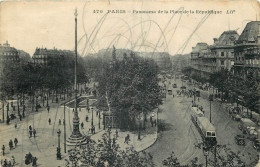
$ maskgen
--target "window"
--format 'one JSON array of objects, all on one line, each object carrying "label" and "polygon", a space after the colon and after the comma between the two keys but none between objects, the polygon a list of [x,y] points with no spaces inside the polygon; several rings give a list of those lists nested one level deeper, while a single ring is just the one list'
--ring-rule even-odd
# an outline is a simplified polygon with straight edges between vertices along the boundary
[{"label": "window", "polygon": [[211,133],[209,132],[207,132],[207,137],[211,136]]},{"label": "window", "polygon": [[221,65],[224,65],[224,61],[222,59],[221,61]]},{"label": "window", "polygon": [[212,136],[215,136],[215,132],[212,132]]},{"label": "window", "polygon": [[221,56],[224,56],[224,52],[221,52]]}]

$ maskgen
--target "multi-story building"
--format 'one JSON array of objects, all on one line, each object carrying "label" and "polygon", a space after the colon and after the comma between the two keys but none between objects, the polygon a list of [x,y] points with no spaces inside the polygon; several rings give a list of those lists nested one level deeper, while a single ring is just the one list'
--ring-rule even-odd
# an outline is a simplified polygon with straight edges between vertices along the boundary
[{"label": "multi-story building", "polygon": [[220,71],[222,69],[226,69],[231,70],[231,68],[234,64],[234,52],[235,42],[238,38],[239,36],[237,32],[235,31],[224,31],[217,40],[217,38],[214,38],[214,43],[213,45],[209,47],[211,51],[211,57],[214,57],[216,60],[216,71]]},{"label": "multi-story building", "polygon": [[19,63],[20,59],[19,58],[18,52],[14,47],[10,47],[10,43],[9,45],[8,41],[5,41],[7,42],[2,45],[0,43],[0,60],[3,61],[8,61],[12,62]]},{"label": "multi-story building", "polygon": [[192,48],[191,57],[191,64],[193,69],[193,73],[195,73],[201,77],[202,78],[209,79],[210,74],[221,70],[222,69],[226,69],[231,70],[231,69],[234,64],[234,54],[235,42],[238,38],[239,36],[237,32],[235,31],[224,31],[220,36],[219,38],[214,38],[214,44],[210,46],[207,45],[209,44],[203,43],[199,43],[194,47]]},{"label": "multi-story building", "polygon": [[204,43],[197,43],[197,45],[196,46],[192,48],[191,57],[191,67],[193,68],[192,75],[199,75],[200,78],[208,78],[209,76],[210,71],[211,73],[211,68],[212,64],[215,64],[215,60],[210,59],[210,52],[208,46],[208,44]]},{"label": "multi-story building", "polygon": [[71,57],[70,58],[74,57],[75,53],[73,51],[65,50],[59,50],[55,48],[53,49],[40,48],[36,48],[35,52],[32,58],[34,64],[44,65],[46,66],[50,65],[54,62],[64,61],[68,59],[65,58]]},{"label": "multi-story building", "polygon": [[242,33],[239,37],[237,41],[234,53],[235,58],[234,67],[234,71],[237,76],[241,76],[244,80],[248,73],[252,73],[255,76],[259,74],[260,64],[260,21],[254,21],[247,23],[247,24]]}]

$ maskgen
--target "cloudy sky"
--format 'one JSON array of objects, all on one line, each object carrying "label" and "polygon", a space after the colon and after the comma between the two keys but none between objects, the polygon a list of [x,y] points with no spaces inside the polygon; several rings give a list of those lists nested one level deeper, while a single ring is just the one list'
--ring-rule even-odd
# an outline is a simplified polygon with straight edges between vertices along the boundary
[{"label": "cloudy sky", "polygon": [[[18,49],[22,49],[32,55],[37,47],[73,50],[74,48],[75,19],[74,12],[76,7],[78,11],[78,50],[81,55],[85,55],[97,52],[101,49],[110,48],[114,45],[117,48],[125,48],[137,51],[164,51],[173,54],[189,53],[193,47],[199,42],[213,43],[213,38],[220,36],[223,31],[230,30],[236,30],[240,34],[249,21],[260,20],[260,11],[259,4],[255,1],[224,1],[220,2],[194,1],[183,1],[167,2],[145,1],[141,2],[131,1],[126,2],[120,1],[101,1],[97,2],[77,1],[40,1],[34,2],[30,1],[24,2],[2,2],[0,5],[0,42],[2,45],[7,39],[10,45]],[[121,10],[120,13],[107,13],[108,10]],[[203,13],[202,11],[209,11],[217,12],[212,14]],[[177,14],[169,13],[171,11],[181,11]],[[141,14],[135,11],[151,12]]]}]

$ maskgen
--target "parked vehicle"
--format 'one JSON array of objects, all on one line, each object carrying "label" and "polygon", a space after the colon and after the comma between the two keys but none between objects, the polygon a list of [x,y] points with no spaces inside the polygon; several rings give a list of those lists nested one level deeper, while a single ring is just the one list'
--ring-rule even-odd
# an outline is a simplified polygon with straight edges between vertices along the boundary
[{"label": "parked vehicle", "polygon": [[247,118],[241,118],[239,126],[239,128],[244,134],[248,134],[250,138],[256,138],[257,136],[256,128],[256,124],[254,122]]},{"label": "parked vehicle", "polygon": [[177,88],[177,84],[173,84],[173,88]]},{"label": "parked vehicle", "polygon": [[172,95],[172,90],[168,90],[168,95]]},{"label": "parked vehicle", "polygon": [[232,119],[236,121],[239,121],[243,118],[238,114],[231,114]]},{"label": "parked vehicle", "polygon": [[243,135],[237,135],[233,138],[235,138],[235,142],[239,145],[245,145],[245,136]]}]

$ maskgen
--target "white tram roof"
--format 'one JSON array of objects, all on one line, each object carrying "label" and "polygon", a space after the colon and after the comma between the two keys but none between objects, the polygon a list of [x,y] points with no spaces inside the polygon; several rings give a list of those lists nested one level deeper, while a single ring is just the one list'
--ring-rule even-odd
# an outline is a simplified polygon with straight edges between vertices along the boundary
[{"label": "white tram roof", "polygon": [[196,107],[192,107],[193,110],[196,115],[204,115],[202,111]]},{"label": "white tram roof", "polygon": [[206,117],[198,117],[197,119],[200,125],[207,131],[215,131],[216,129],[215,128]]}]

